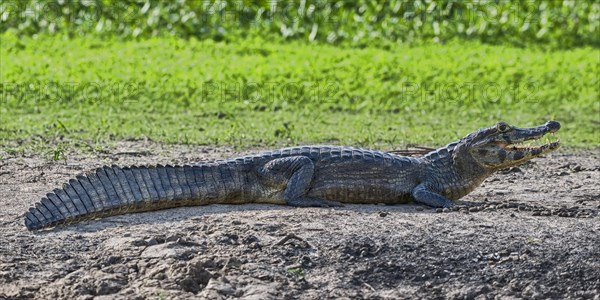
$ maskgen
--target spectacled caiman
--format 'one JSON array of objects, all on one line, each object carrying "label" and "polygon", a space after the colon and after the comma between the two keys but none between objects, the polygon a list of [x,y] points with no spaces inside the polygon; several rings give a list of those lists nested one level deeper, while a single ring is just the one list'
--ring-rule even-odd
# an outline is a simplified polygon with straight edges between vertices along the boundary
[{"label": "spectacled caiman", "polygon": [[392,204],[414,202],[438,208],[451,207],[453,202],[471,192],[496,170],[519,164],[559,148],[560,139],[538,146],[520,146],[522,142],[539,139],[546,134],[558,131],[561,125],[555,121],[549,121],[543,125],[530,128],[518,128],[501,121],[494,126],[481,129],[445,146],[419,157],[402,156],[391,153],[350,147],[328,146],[302,146],[275,150],[237,158],[179,166],[162,165],[121,167],[115,166],[99,168],[85,175],[80,175],[47,195],[25,214],[25,225],[30,230],[105,216],[175,207],[214,204],[263,203],[285,204],[298,207],[333,207],[348,203],[381,203]]}]

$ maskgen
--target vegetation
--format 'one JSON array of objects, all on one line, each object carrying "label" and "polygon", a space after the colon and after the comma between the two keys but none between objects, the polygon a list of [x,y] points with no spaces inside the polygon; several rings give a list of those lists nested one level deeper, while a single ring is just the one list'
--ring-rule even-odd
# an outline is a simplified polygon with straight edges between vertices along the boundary
[{"label": "vegetation", "polygon": [[251,0],[204,0],[172,1],[150,0],[81,0],[77,1],[51,0],[5,0],[1,6],[0,32],[9,31],[21,35],[67,32],[72,36],[94,34],[112,37],[116,35],[124,38],[172,35],[177,37],[234,41],[250,36],[277,36],[287,40],[295,39],[362,46],[385,45],[396,43],[446,42],[453,39],[476,40],[488,43],[509,43],[520,46],[535,43],[558,47],[582,46],[587,45],[600,46],[600,3],[593,0],[531,0],[521,1],[395,0],[384,1],[364,0],[297,0],[293,1]]},{"label": "vegetation", "polygon": [[[346,144],[389,149],[415,144],[435,146],[452,141],[473,130],[502,120],[524,127],[555,119],[562,123],[561,138],[569,146],[594,147],[600,144],[599,127],[600,102],[598,44],[600,7],[596,2],[572,1],[475,2],[437,1],[389,1],[383,6],[374,1],[339,2],[283,1],[271,13],[262,2],[220,1],[127,2],[99,1],[4,1],[0,7],[0,147],[9,151],[32,149],[48,152],[58,160],[66,148],[97,149],[119,140],[145,138],[161,142],[264,147],[314,143]],[[506,21],[495,21],[481,11],[495,6],[500,17],[509,9],[518,13]],[[226,7],[242,7],[237,20],[225,18]],[[127,17],[117,15],[119,4],[128,6]],[[460,7],[467,5],[477,13],[468,17]],[[17,14],[28,7],[37,13]],[[526,4],[536,9],[523,10]]]}]

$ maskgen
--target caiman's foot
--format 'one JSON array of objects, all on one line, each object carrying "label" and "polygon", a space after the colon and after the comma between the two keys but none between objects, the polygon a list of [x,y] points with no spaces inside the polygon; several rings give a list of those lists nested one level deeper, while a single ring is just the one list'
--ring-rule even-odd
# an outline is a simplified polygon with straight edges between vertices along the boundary
[{"label": "caiman's foot", "polygon": [[439,194],[427,190],[423,184],[421,184],[414,189],[412,194],[415,202],[421,204],[422,204],[436,208],[451,208],[455,204],[450,200]]},{"label": "caiman's foot", "polygon": [[302,198],[298,198],[291,200],[287,201],[287,204],[291,206],[300,207],[342,207],[343,205],[342,203],[335,201],[312,197],[300,197]]}]

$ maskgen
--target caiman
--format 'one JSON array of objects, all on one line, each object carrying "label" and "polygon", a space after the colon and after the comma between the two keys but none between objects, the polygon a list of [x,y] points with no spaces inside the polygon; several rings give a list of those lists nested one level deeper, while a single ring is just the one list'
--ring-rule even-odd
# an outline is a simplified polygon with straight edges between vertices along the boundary
[{"label": "caiman", "polygon": [[348,203],[378,203],[395,204],[413,202],[439,208],[451,207],[454,201],[471,192],[496,170],[520,164],[533,158],[558,149],[560,145],[560,139],[536,146],[523,145],[525,141],[536,140],[561,128],[557,121],[549,121],[543,125],[530,128],[518,128],[500,121],[494,126],[481,129],[445,146],[418,157],[401,156],[391,153],[350,147],[328,146],[301,146],[270,151],[244,157],[178,166],[165,165],[120,167],[115,166],[99,168],[85,175],[80,175],[47,195],[25,214],[25,225],[30,230],[112,215],[176,207],[215,204],[269,203],[303,207],[333,207]]}]

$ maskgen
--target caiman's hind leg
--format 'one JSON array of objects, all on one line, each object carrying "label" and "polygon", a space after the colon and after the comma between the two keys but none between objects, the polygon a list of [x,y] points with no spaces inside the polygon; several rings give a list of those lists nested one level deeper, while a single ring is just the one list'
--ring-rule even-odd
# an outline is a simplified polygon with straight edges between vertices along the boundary
[{"label": "caiman's hind leg", "polygon": [[419,184],[413,191],[412,193],[414,200],[414,202],[427,205],[432,207],[441,208],[448,208],[454,205],[452,201],[441,195],[434,192],[428,190],[423,184]]},{"label": "caiman's hind leg", "polygon": [[287,205],[299,207],[330,207],[343,206],[339,202],[313,197],[305,196],[310,188],[314,173],[314,164],[310,158],[303,156],[293,156],[291,157],[279,158],[268,162],[259,171],[260,176],[271,182],[277,181],[281,179],[287,182],[283,195],[285,201]]}]

